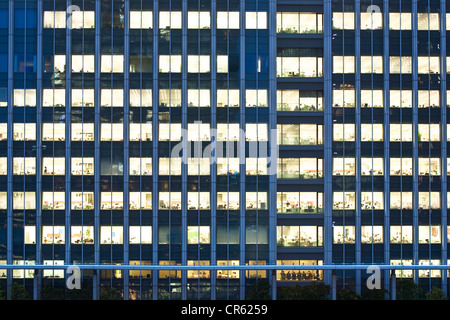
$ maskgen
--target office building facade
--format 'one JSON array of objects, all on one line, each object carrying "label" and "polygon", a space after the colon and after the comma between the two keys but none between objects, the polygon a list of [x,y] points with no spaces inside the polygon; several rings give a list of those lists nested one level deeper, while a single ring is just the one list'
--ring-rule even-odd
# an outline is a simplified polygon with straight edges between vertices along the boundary
[{"label": "office building facade", "polygon": [[[370,264],[447,264],[447,125],[446,42],[448,2],[441,0],[387,1],[191,0],[146,1],[141,0],[0,0],[0,181],[0,264],[19,265],[158,265],[193,266]],[[331,272],[320,270],[204,270],[119,270],[83,271],[83,286],[116,287],[125,299],[242,299],[257,280],[266,280],[277,286],[331,281]],[[412,278],[426,288],[437,285],[447,292],[447,271],[396,271],[397,276]],[[29,269],[0,270],[0,284],[9,290],[14,282],[33,287],[34,271]],[[348,287],[364,293],[367,274],[363,271],[336,271],[338,288]],[[65,286],[64,270],[43,270],[38,277],[39,286]],[[390,273],[386,270],[381,283],[387,284]]]}]

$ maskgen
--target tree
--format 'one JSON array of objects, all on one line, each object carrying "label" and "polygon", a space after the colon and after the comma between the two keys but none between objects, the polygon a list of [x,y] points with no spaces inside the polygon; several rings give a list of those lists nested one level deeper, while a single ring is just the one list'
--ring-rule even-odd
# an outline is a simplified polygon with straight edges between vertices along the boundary
[{"label": "tree", "polygon": [[11,300],[29,300],[30,298],[30,296],[28,292],[25,287],[25,286],[19,284],[15,282],[14,281],[11,291]]},{"label": "tree", "polygon": [[362,300],[385,300],[385,294],[389,292],[388,291],[384,289],[371,289],[373,290],[369,290],[364,294],[362,296]]},{"label": "tree", "polygon": [[270,285],[268,281],[258,280],[253,284],[251,285],[248,291],[247,296],[247,300],[269,300],[271,299],[270,290]]},{"label": "tree", "polygon": [[342,288],[337,294],[337,300],[361,300],[361,296],[355,291],[347,288]]},{"label": "tree", "polygon": [[396,296],[397,300],[417,300],[421,297],[423,292],[419,285],[415,283],[412,279],[397,279],[396,288]]},{"label": "tree", "polygon": [[80,289],[78,289],[66,290],[66,296],[68,300],[92,300],[93,298],[92,287],[88,287],[84,286]]},{"label": "tree", "polygon": [[447,299],[443,290],[437,287],[432,287],[430,291],[425,294],[426,300],[447,300]]},{"label": "tree", "polygon": [[43,287],[41,291],[41,300],[65,300],[66,298],[66,296],[63,288],[56,288],[52,286],[45,286],[47,287]]},{"label": "tree", "polygon": [[330,292],[330,287],[321,283],[314,283],[310,285],[302,286],[297,284],[294,286],[284,287],[278,288],[278,300],[326,300]]},{"label": "tree", "polygon": [[100,291],[100,300],[122,300],[122,298],[120,294],[116,288],[110,287],[102,287]]}]

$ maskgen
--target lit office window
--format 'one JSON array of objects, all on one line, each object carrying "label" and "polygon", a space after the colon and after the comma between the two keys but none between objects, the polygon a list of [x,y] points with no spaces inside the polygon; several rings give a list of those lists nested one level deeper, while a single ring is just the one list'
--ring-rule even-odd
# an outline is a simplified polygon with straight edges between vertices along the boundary
[{"label": "lit office window", "polygon": [[412,196],[412,192],[403,192],[391,191],[390,194],[390,209],[404,209],[411,210],[412,208],[412,202],[413,198]]},{"label": "lit office window", "polygon": [[277,90],[277,111],[323,111],[323,95],[322,91],[310,91],[288,90]]},{"label": "lit office window", "polygon": [[239,210],[239,192],[217,192],[217,209],[220,210],[225,210],[229,209],[230,210]]},{"label": "lit office window", "polygon": [[390,243],[402,243],[406,244],[408,243],[412,243],[412,226],[408,226],[402,225],[404,226],[390,226]]},{"label": "lit office window", "polygon": [[13,140],[16,141],[35,141],[36,139],[36,124],[34,123],[14,123],[13,126]]},{"label": "lit office window", "polygon": [[383,90],[361,90],[361,107],[364,108],[373,108],[371,107],[378,108],[382,108],[384,107],[383,98]]},{"label": "lit office window", "polygon": [[384,158],[361,158],[361,175],[364,176],[372,176],[384,175]]},{"label": "lit office window", "polygon": [[182,167],[182,165],[181,158],[161,158],[163,157],[159,158],[159,175],[181,175]]},{"label": "lit office window", "polygon": [[333,73],[355,73],[355,57],[353,56],[333,56]]},{"label": "lit office window", "polygon": [[130,107],[142,107],[140,106],[151,107],[152,105],[152,89],[130,89]]},{"label": "lit office window", "polygon": [[66,19],[67,19],[65,11],[46,11],[44,12],[43,23],[43,27],[46,28],[66,28]]},{"label": "lit office window", "polygon": [[65,175],[65,158],[63,157],[54,158],[52,157],[44,157],[43,159],[42,170],[42,174],[45,175]]},{"label": "lit office window", "polygon": [[151,29],[153,26],[153,12],[149,11],[130,11],[130,29]]},{"label": "lit office window", "polygon": [[159,192],[159,204],[158,208],[161,210],[181,210],[181,192]]},{"label": "lit office window", "polygon": [[152,141],[152,123],[131,123],[129,124],[130,128],[129,139],[131,141]]},{"label": "lit office window", "polygon": [[84,122],[82,123],[72,123],[71,125],[72,131],[71,129],[72,136],[71,140],[74,141],[94,141],[94,123],[88,123]]},{"label": "lit office window", "polygon": [[121,123],[102,123],[101,126],[101,141],[123,141],[123,124]]},{"label": "lit office window", "polygon": [[323,245],[323,227],[319,226],[277,226],[277,247],[315,247]]},{"label": "lit office window", "polygon": [[439,74],[440,72],[440,57],[438,56],[430,56],[432,57],[424,56],[419,56],[418,59],[418,73],[421,74]]},{"label": "lit office window", "polygon": [[122,210],[123,208],[123,192],[115,192],[108,191],[104,192],[101,192],[101,209],[104,210]]},{"label": "lit office window", "polygon": [[88,192],[72,191],[71,194],[71,209],[74,210],[83,210],[81,209],[89,210],[93,210],[94,208],[94,193],[92,192]]},{"label": "lit office window", "polygon": [[0,123],[0,141],[6,141],[8,138],[8,128],[7,123]]},{"label": "lit office window", "polygon": [[150,226],[130,226],[129,233],[129,243],[132,244],[151,244],[152,242],[152,227]]},{"label": "lit office window", "polygon": [[350,123],[340,124],[335,124],[337,123],[333,124],[333,141],[355,141],[355,125]]},{"label": "lit office window", "polygon": [[411,30],[412,28],[412,22],[411,13],[409,12],[404,12],[400,13],[394,12],[390,12],[389,15],[389,29],[392,30]]},{"label": "lit office window", "polygon": [[100,243],[103,244],[123,244],[123,227],[121,226],[101,226],[100,229]]},{"label": "lit office window", "polygon": [[188,89],[188,107],[210,107],[210,90],[208,89]]},{"label": "lit office window", "polygon": [[94,227],[92,226],[71,226],[71,243],[74,244],[93,244],[94,242]]},{"label": "lit office window", "polygon": [[72,107],[94,107],[95,97],[95,90],[93,89],[72,89]]},{"label": "lit office window", "polygon": [[373,30],[382,29],[383,25],[383,14],[380,12],[361,12],[361,27],[360,25],[361,30]]},{"label": "lit office window", "polygon": [[13,192],[13,209],[16,210],[35,210],[36,208],[36,196],[35,192],[28,191],[26,192]]},{"label": "lit office window", "polygon": [[180,11],[160,11],[159,14],[159,28],[162,29],[181,29],[182,27],[182,12]]},{"label": "lit office window", "polygon": [[361,73],[367,73],[382,74],[383,72],[383,57],[381,56],[361,56]]},{"label": "lit office window", "polygon": [[101,89],[101,107],[123,107],[124,100],[123,97],[123,89]]},{"label": "lit office window", "polygon": [[[209,279],[210,277],[210,271],[208,270],[187,270],[187,278],[190,279]],[[188,265],[194,266],[198,265],[205,266],[209,265],[211,263],[207,260],[188,260]]]},{"label": "lit office window", "polygon": [[351,243],[349,244],[355,243],[355,227],[353,226],[334,226],[333,229],[333,243],[336,244]]},{"label": "lit office window", "polygon": [[[209,73],[210,71],[210,56],[208,55],[188,55],[188,63],[188,73]],[[181,69],[181,61],[180,63],[180,71]]]},{"label": "lit office window", "polygon": [[130,169],[130,173],[129,174],[133,176],[142,175],[152,175],[152,158],[148,157],[139,158],[129,157],[130,161],[129,165]]},{"label": "lit office window", "polygon": [[132,210],[151,210],[152,208],[152,192],[130,192],[129,195],[129,209]]},{"label": "lit office window", "polygon": [[181,127],[181,123],[160,123],[159,126],[159,141],[181,141],[182,130]]},{"label": "lit office window", "polygon": [[27,244],[36,244],[36,226],[24,226],[24,243]]},{"label": "lit office window", "polygon": [[63,226],[43,226],[42,233],[42,244],[64,244],[65,242],[65,227]]},{"label": "lit office window", "polygon": [[13,160],[13,174],[16,175],[35,175],[36,173],[36,158],[34,157],[14,157]]},{"label": "lit office window", "polygon": [[228,73],[228,56],[226,55],[217,55],[217,73]]},{"label": "lit office window", "polygon": [[352,12],[333,12],[333,29],[337,29],[354,30],[354,13]]},{"label": "lit office window", "polygon": [[43,123],[42,132],[42,140],[45,141],[65,141],[65,134],[66,128],[65,123]]},{"label": "lit office window", "polygon": [[245,16],[246,24],[246,29],[267,29],[267,12],[246,12],[246,18]]},{"label": "lit office window", "polygon": [[72,55],[72,72],[77,73],[82,73],[80,72],[89,73],[94,73],[95,71],[95,56],[93,55]]},{"label": "lit office window", "polygon": [[412,91],[410,90],[390,90],[390,107],[393,108],[397,108],[401,107],[402,108],[411,108],[412,106]]},{"label": "lit office window", "polygon": [[341,192],[333,192],[333,209],[336,210],[345,209],[354,210],[355,208],[355,192],[345,192],[339,191]]},{"label": "lit office window", "polygon": [[418,29],[419,30],[439,30],[440,21],[439,17],[439,13],[431,13],[425,12],[427,13],[418,13],[417,21]]},{"label": "lit office window", "polygon": [[[267,158],[246,158],[246,175],[266,175],[267,173]],[[316,171],[316,167],[314,167],[315,172]]]},{"label": "lit office window", "polygon": [[[418,271],[419,278],[440,278],[441,276],[441,270],[437,269],[425,269],[423,270],[418,270],[419,272]],[[419,260],[419,265],[423,266],[436,265],[436,266],[441,265],[441,260],[437,259],[433,259],[431,260],[427,259],[425,260]],[[433,229],[438,227],[432,226],[432,232],[436,229]]]},{"label": "lit office window", "polygon": [[437,226],[421,226],[423,225],[419,226],[419,238],[418,240],[419,244],[440,243],[441,243],[441,239],[440,232],[441,227],[439,225]]},{"label": "lit office window", "polygon": [[210,12],[208,11],[203,11],[199,12],[195,11],[189,11],[188,14],[188,29],[209,29],[210,27]]},{"label": "lit office window", "polygon": [[71,160],[71,174],[74,175],[94,175],[94,158],[92,157],[72,157]]},{"label": "lit office window", "polygon": [[383,141],[383,136],[384,132],[383,128],[383,124],[373,123],[375,124],[370,124],[362,123],[361,126],[361,141],[364,142],[379,142]]},{"label": "lit office window", "polygon": [[310,214],[311,213],[323,213],[323,193],[319,192],[277,192],[277,213],[295,214],[302,213]]},{"label": "lit office window", "polygon": [[240,27],[240,13],[238,12],[228,12],[218,11],[217,14],[217,29],[239,29]]},{"label": "lit office window", "polygon": [[418,198],[419,206],[419,210],[438,209],[440,209],[440,192],[431,192],[425,191],[423,192],[419,192]]},{"label": "lit office window", "polygon": [[36,107],[36,89],[14,89],[14,97],[13,95],[14,101],[14,106],[21,107],[25,106],[30,107]]},{"label": "lit office window", "polygon": [[419,141],[432,141],[430,142],[436,141],[440,141],[440,124],[425,124],[419,123],[418,126],[419,132],[418,130],[418,135]]},{"label": "lit office window", "polygon": [[351,89],[339,90],[341,89],[337,89],[333,90],[333,107],[351,107],[351,108],[355,107],[355,90]]},{"label": "lit office window", "polygon": [[66,90],[64,89],[43,89],[43,107],[64,107],[66,103],[65,101],[66,97]]},{"label": "lit office window", "polygon": [[256,124],[252,123],[247,123],[246,126],[246,141],[268,141],[268,132],[267,123],[260,123]]},{"label": "lit office window", "polygon": [[193,157],[195,158],[188,158],[188,175],[210,175],[210,159],[208,158],[197,158]]},{"label": "lit office window", "polygon": [[42,194],[42,210],[64,210],[65,208],[65,192],[52,192],[44,191]]},{"label": "lit office window", "polygon": [[101,72],[104,73],[108,73],[112,72],[117,73],[123,73],[124,67],[124,56],[122,55],[101,55]]},{"label": "lit office window", "polygon": [[383,226],[361,226],[361,243],[383,243]]},{"label": "lit office window", "polygon": [[384,208],[384,194],[383,192],[375,191],[362,191],[361,194],[361,210],[383,210]]},{"label": "lit office window", "polygon": [[405,123],[399,124],[391,123],[390,126],[390,141],[393,142],[397,142],[401,141],[406,142],[412,142],[412,124],[409,124]]},{"label": "lit office window", "polygon": [[240,135],[240,127],[239,123],[218,123],[217,126],[217,141],[239,141]]},{"label": "lit office window", "polygon": [[236,176],[240,171],[240,167],[239,158],[222,158],[218,157],[216,161],[217,161],[217,175],[226,175],[228,174]]},{"label": "lit office window", "polygon": [[0,157],[0,175],[7,175],[7,157]]},{"label": "lit office window", "polygon": [[188,132],[188,141],[209,141],[211,140],[210,131],[210,124],[206,123],[188,123],[187,134]]},{"label": "lit office window", "polygon": [[188,237],[188,244],[209,244],[210,242],[210,227],[208,226],[188,226],[188,231],[187,229]]},{"label": "lit office window", "polygon": [[267,192],[246,192],[246,210],[255,210],[259,209],[262,210],[266,210],[268,209],[267,196]]},{"label": "lit office window", "polygon": [[292,34],[301,33],[323,33],[323,14],[319,13],[315,13],[281,12],[277,12],[277,33],[288,33]]},{"label": "lit office window", "polygon": [[251,89],[247,89],[246,91],[246,95],[245,99],[246,103],[246,107],[267,107],[268,105],[268,93],[266,89],[261,89],[257,90]]},{"label": "lit office window", "polygon": [[83,28],[87,29],[91,29],[95,28],[95,12],[93,11],[75,11],[73,12],[72,13],[72,17],[71,21],[72,25],[72,29],[79,29]]},{"label": "lit office window", "polygon": [[209,210],[210,208],[210,193],[208,192],[188,192],[187,196],[188,200],[187,210]]},{"label": "lit office window", "polygon": [[438,90],[418,90],[418,107],[421,108],[436,107],[440,107],[440,91]]},{"label": "lit office window", "polygon": [[333,175],[338,176],[346,175],[347,176],[354,176],[355,174],[355,158],[351,158],[348,157],[344,158],[333,158]]},{"label": "lit office window", "polygon": [[218,89],[217,92],[217,107],[239,107],[240,103],[240,93],[239,89]]},{"label": "lit office window", "polygon": [[435,176],[440,175],[440,158],[430,158],[426,157],[426,158],[419,157],[418,160],[418,165],[419,175],[427,175],[425,176],[431,175]]},{"label": "lit office window", "polygon": [[389,72],[392,74],[411,74],[412,72],[412,57],[406,56],[391,56],[389,57],[390,61],[390,68]]},{"label": "lit office window", "polygon": [[4,192],[0,192],[0,209],[7,209],[8,205],[7,207],[7,193],[6,191]]},{"label": "lit office window", "polygon": [[181,89],[160,89],[159,92],[159,103],[161,107],[181,107]]}]

